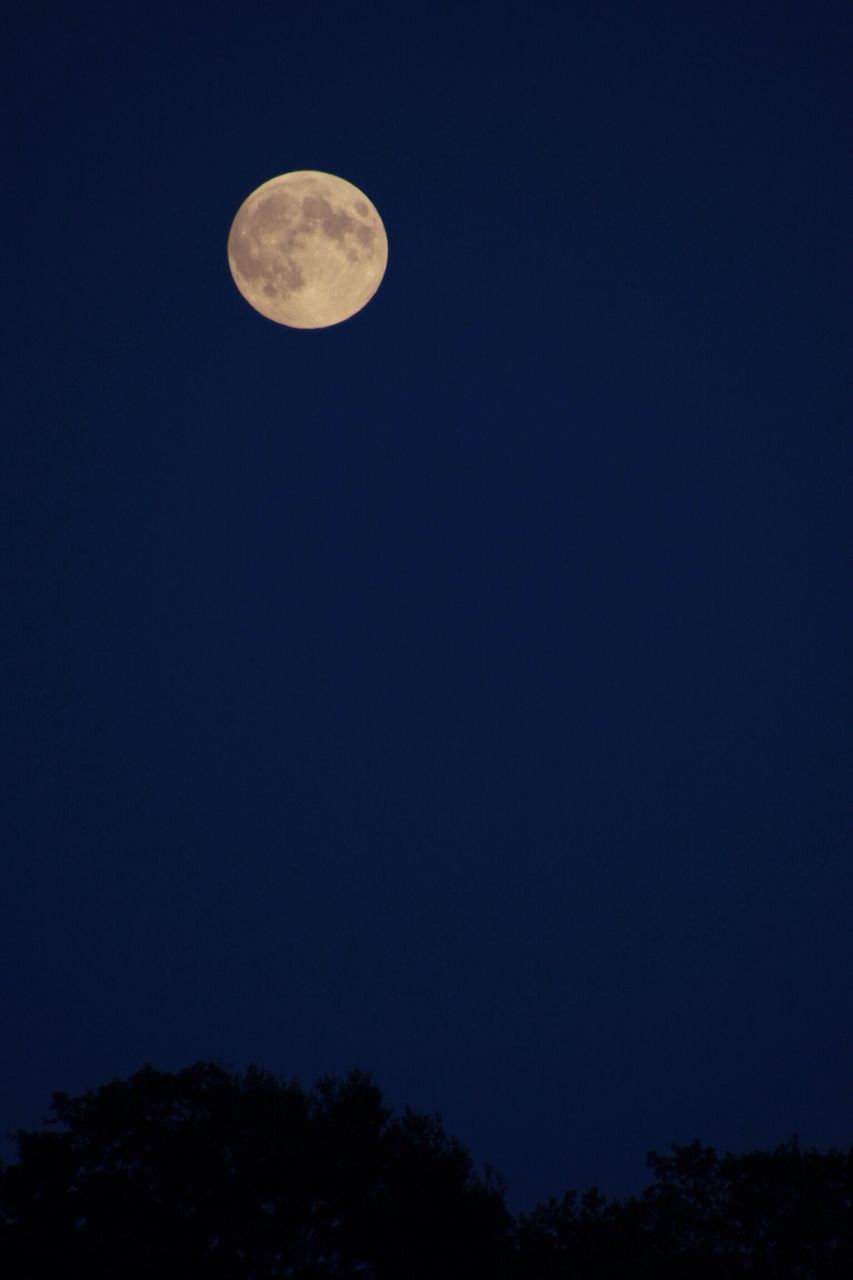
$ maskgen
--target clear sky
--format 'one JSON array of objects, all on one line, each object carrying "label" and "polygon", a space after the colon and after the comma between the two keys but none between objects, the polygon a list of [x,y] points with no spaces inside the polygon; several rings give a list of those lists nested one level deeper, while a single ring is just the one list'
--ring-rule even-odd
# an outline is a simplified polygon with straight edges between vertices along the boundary
[{"label": "clear sky", "polygon": [[[171,1070],[209,1056],[302,1079],[355,1066],[373,1073],[391,1103],[442,1112],[447,1128],[508,1176],[513,1207],[594,1182],[615,1196],[643,1185],[643,1152],[696,1138],[733,1151],[775,1145],[793,1134],[821,1147],[853,1140],[851,905],[851,506],[849,69],[853,65],[850,4],[827,2],[307,3],[13,0],[2,7],[0,98],[4,119],[2,465],[5,791],[0,899],[1,1129],[40,1121],[53,1089],[84,1090],[150,1063]],[[359,316],[326,331],[290,331],[253,313],[232,285],[224,247],[243,198],[269,177],[298,168],[335,172],[368,194],[387,225],[390,264],[379,292]]]}]

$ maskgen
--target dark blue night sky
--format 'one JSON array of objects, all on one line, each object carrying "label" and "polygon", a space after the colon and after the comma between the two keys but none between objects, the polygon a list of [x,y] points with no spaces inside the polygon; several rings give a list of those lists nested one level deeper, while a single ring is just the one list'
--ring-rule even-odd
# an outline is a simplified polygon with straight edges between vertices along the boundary
[{"label": "dark blue night sky", "polygon": [[[171,1070],[206,1056],[303,1080],[354,1066],[372,1072],[392,1105],[440,1111],[449,1130],[507,1176],[512,1207],[595,1182],[610,1196],[642,1186],[645,1150],[695,1138],[736,1152],[785,1141],[844,1146],[853,1136],[853,956],[851,952],[851,505],[849,69],[853,62],[851,6],[839,2],[305,3],[83,3],[19,0],[4,6],[0,47],[5,160],[2,451],[5,784],[0,925],[3,1051],[0,1128],[38,1124],[54,1090],[83,1091],[149,1063]],[[375,202],[390,236],[387,277],[363,313],[328,331],[292,331],[253,313],[231,283],[224,246],[244,196],[272,175],[319,168],[351,180]]]}]

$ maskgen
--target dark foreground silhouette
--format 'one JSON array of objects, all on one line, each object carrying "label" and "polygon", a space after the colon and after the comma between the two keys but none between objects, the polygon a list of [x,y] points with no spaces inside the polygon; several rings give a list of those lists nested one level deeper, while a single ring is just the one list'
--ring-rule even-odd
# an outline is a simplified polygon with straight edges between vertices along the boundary
[{"label": "dark foreground silhouette", "polygon": [[47,1130],[17,1132],[18,1160],[0,1169],[0,1275],[9,1280],[145,1280],[180,1276],[184,1280],[501,1280],[614,1280],[625,1277],[683,1280],[748,1276],[827,1280],[853,1277],[853,1149],[822,1154],[791,1141],[775,1151],[720,1157],[699,1142],[647,1159],[655,1180],[639,1198],[607,1203],[594,1189],[579,1197],[573,1191],[515,1219],[506,1209],[504,1180],[492,1172],[477,1173],[467,1150],[444,1132],[440,1119],[408,1110],[394,1117],[369,1075],[322,1078],[310,1092],[252,1067],[242,1076],[212,1062],[201,1062],[174,1074],[149,1067],[77,1098],[55,1092]]}]

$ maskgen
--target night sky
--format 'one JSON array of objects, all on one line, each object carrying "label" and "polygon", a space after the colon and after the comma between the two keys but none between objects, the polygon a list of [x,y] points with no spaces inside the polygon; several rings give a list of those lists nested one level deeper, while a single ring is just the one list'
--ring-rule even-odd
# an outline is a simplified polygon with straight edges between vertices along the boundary
[{"label": "night sky", "polygon": [[[204,1057],[302,1080],[355,1067],[372,1072],[391,1105],[441,1112],[447,1129],[508,1177],[511,1208],[595,1182],[611,1197],[644,1185],[644,1151],[695,1138],[733,1152],[778,1145],[796,1131],[804,1145],[845,1146],[853,1137],[853,956],[851,952],[851,501],[849,76],[853,11],[847,2],[316,3],[6,0],[0,33],[4,161],[2,459],[4,809],[0,889],[1,1129],[40,1124],[55,1088],[77,1093],[151,1064],[172,1071]],[[323,169],[358,185],[378,207],[390,239],[386,279],[363,312],[331,329],[298,332],[262,319],[235,290],[225,257],[229,225],[245,196],[268,178],[294,169]]]}]

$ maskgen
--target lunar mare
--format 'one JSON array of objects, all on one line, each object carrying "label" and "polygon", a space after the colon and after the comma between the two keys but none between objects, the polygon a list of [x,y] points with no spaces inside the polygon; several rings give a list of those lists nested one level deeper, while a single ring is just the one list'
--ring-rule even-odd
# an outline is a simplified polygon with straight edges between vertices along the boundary
[{"label": "lunar mare", "polygon": [[252,307],[274,322],[302,329],[322,328],[342,322],[363,308],[379,287],[387,265],[388,249],[384,225],[372,202],[357,187],[338,177],[318,171],[296,171],[270,179],[252,192],[238,209],[228,237],[228,263],[237,288]]}]

